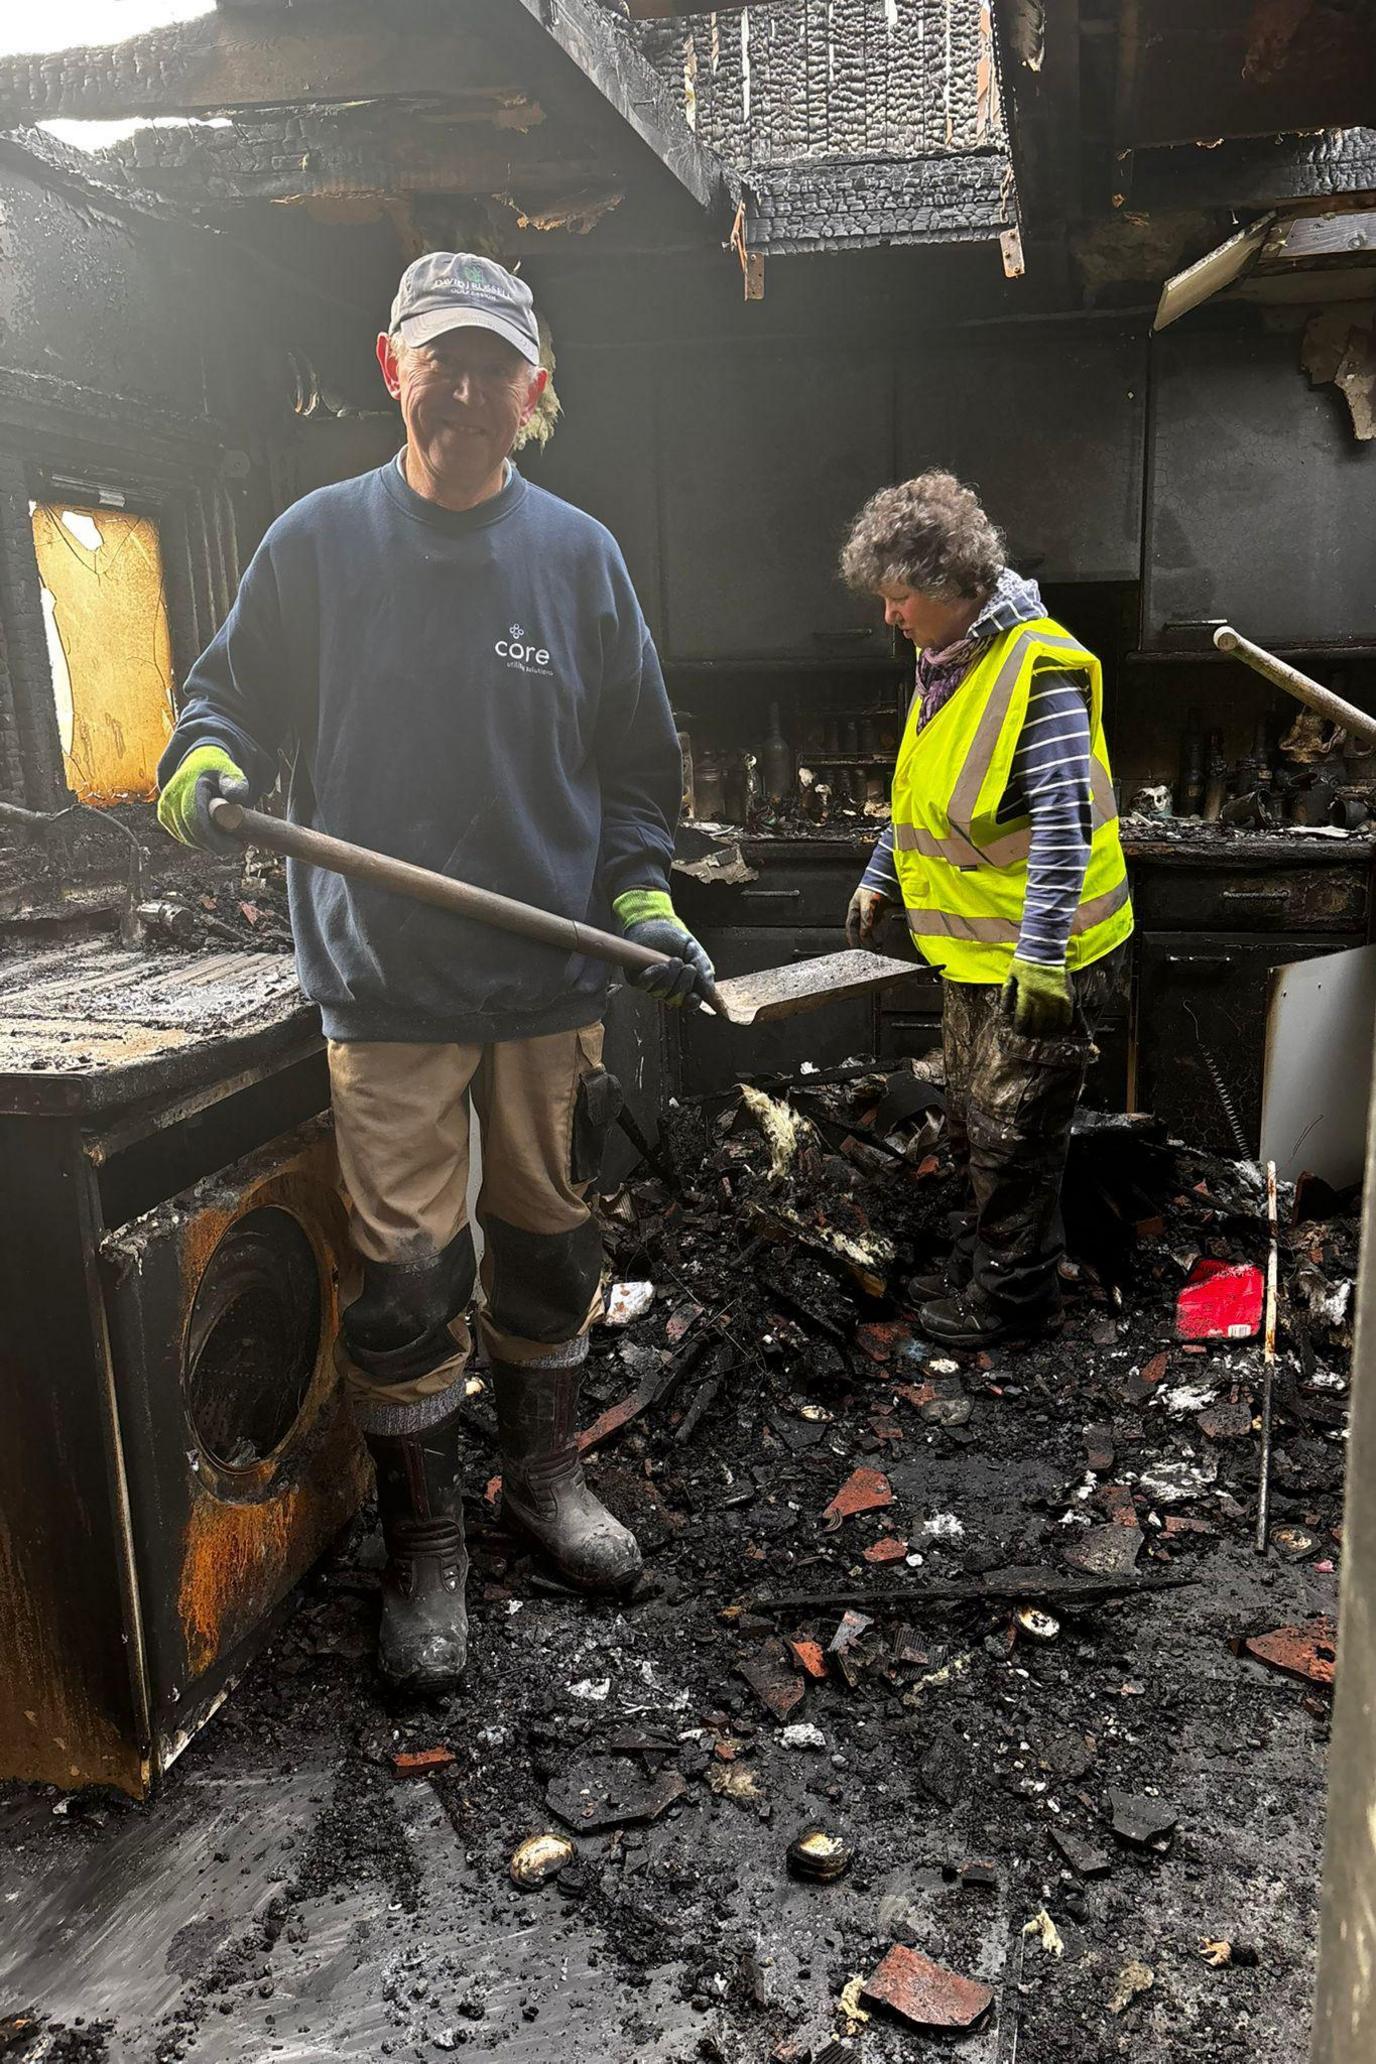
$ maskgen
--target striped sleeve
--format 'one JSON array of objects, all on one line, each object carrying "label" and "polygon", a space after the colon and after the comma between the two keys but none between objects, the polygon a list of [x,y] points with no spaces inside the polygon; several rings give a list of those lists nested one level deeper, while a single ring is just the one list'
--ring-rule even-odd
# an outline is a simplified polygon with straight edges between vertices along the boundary
[{"label": "striped sleeve", "polygon": [[1035,676],[999,817],[1003,822],[1026,816],[1032,819],[1027,885],[1017,950],[1019,958],[1051,966],[1063,965],[1090,858],[1092,832],[1089,711],[1083,675],[1047,672]]},{"label": "striped sleeve", "polygon": [[895,902],[901,902],[901,890],[893,860],[894,830],[891,822],[882,831],[863,875],[860,885],[863,889],[880,892]]}]

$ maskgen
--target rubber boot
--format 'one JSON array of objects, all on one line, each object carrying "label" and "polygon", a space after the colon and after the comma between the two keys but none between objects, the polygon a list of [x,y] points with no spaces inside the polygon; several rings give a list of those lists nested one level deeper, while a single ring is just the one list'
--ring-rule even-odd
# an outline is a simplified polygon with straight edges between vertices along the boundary
[{"label": "rubber boot", "polygon": [[541,1547],[560,1572],[580,1588],[620,1591],[633,1583],[643,1564],[635,1536],[615,1519],[588,1486],[576,1442],[582,1365],[553,1368],[494,1362],[492,1373],[501,1447],[502,1517]]},{"label": "rubber boot", "polygon": [[379,1512],[389,1559],[383,1576],[377,1663],[383,1676],[396,1689],[417,1694],[453,1690],[465,1666],[467,1647],[466,1581],[468,1564],[463,1521],[457,1417],[453,1417],[421,1433],[395,1437],[366,1436],[376,1470]]}]

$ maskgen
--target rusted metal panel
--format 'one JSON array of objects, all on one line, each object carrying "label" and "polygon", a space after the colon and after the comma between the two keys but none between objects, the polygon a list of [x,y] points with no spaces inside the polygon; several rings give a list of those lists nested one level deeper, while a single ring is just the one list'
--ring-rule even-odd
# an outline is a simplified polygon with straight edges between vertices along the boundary
[{"label": "rusted metal panel", "polygon": [[7,1431],[0,1452],[0,1775],[62,1785],[107,1784],[138,1796],[148,1783],[150,1742],[141,1644],[128,1638],[136,1601],[131,1542],[123,1503],[99,1285],[94,1275],[93,1189],[74,1130],[60,1120],[0,1118],[0,1386],[6,1401]]},{"label": "rusted metal panel", "polygon": [[[331,1133],[323,1120],[261,1150],[105,1237],[101,1250],[112,1276],[108,1297],[112,1351],[140,1572],[153,1715],[155,1767],[163,1767],[170,1747],[214,1702],[247,1642],[357,1507],[366,1481],[367,1459],[343,1407],[333,1359],[339,1277],[347,1246]],[[275,1224],[247,1265],[240,1261],[227,1279],[219,1385],[206,1399],[195,1382],[216,1337],[195,1321],[218,1249],[252,1219]],[[290,1366],[292,1274],[275,1280],[263,1263],[294,1225],[310,1253],[305,1295],[315,1291],[313,1322],[299,1337],[301,1365]],[[257,1427],[250,1416],[256,1391],[267,1412]],[[249,1306],[255,1296],[263,1308],[255,1321]]]},{"label": "rusted metal panel", "polygon": [[[318,1120],[257,1150],[110,1233],[102,1227],[101,1196],[139,1140],[127,1119],[106,1151],[70,1117],[0,1116],[0,1371],[11,1422],[0,1465],[0,1775],[69,1786],[100,1782],[140,1797],[218,1703],[296,1582],[359,1502],[367,1465],[341,1397],[332,1355],[347,1238],[328,1121]],[[217,1261],[248,1228],[268,1256],[289,1250],[289,1266],[263,1274],[236,1252],[207,1318],[204,1293]],[[280,1386],[278,1341],[294,1343]],[[177,1125],[156,1136],[176,1147]]]}]

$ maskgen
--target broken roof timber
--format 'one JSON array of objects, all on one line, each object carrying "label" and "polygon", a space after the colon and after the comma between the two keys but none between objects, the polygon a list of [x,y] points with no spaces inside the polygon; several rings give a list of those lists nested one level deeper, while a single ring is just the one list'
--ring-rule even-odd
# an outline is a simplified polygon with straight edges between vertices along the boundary
[{"label": "broken roof timber", "polygon": [[492,196],[558,185],[568,187],[615,180],[616,167],[597,155],[569,124],[535,121],[527,128],[456,119],[447,103],[416,104],[385,102],[262,111],[228,125],[193,122],[146,126],[91,156],[99,167],[112,169],[132,186],[195,207],[241,202],[427,193]]},{"label": "broken roof timber", "polygon": [[812,251],[934,242],[993,242],[1016,224],[1009,161],[1004,151],[993,151],[890,161],[805,159],[756,169],[746,177],[746,248],[759,255],[782,255]]},{"label": "broken roof timber", "polygon": [[594,0],[561,0],[547,27],[540,0],[468,0],[461,10],[443,0],[394,0],[383,10],[359,0],[309,0],[289,11],[266,5],[217,12],[113,44],[0,59],[0,127],[47,120],[237,115],[251,110],[371,100],[489,94],[495,107],[530,94],[543,96],[589,127],[594,144],[614,149],[616,139],[633,135],[704,210],[727,199],[721,163],[699,143],[652,68]]},{"label": "broken roof timber", "polygon": [[1247,211],[1292,201],[1338,199],[1376,192],[1376,128],[1349,128],[1296,136],[1236,139],[1211,145],[1192,144],[1133,152],[1125,181],[1126,205],[1143,211],[1218,207]]},{"label": "broken roof timber", "polygon": [[1083,204],[1084,144],[1081,29],[1077,0],[993,0],[992,20],[1019,211],[1035,227],[1078,217]]},{"label": "broken roof timber", "polygon": [[522,14],[537,33],[559,49],[705,211],[726,205],[734,186],[722,161],[699,141],[656,70],[619,25],[617,17],[592,0],[559,0],[555,7],[546,0],[477,0],[492,19],[494,7],[502,6],[504,19],[511,14]]}]

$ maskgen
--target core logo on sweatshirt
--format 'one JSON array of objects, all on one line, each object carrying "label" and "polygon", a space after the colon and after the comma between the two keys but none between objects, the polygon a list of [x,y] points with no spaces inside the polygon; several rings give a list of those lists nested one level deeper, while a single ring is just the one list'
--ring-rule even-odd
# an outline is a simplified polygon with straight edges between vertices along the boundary
[{"label": "core logo on sweatshirt", "polygon": [[550,653],[548,649],[528,639],[524,627],[517,622],[508,626],[508,636],[497,640],[494,648],[497,655],[505,659],[508,666],[527,673],[550,673]]}]

